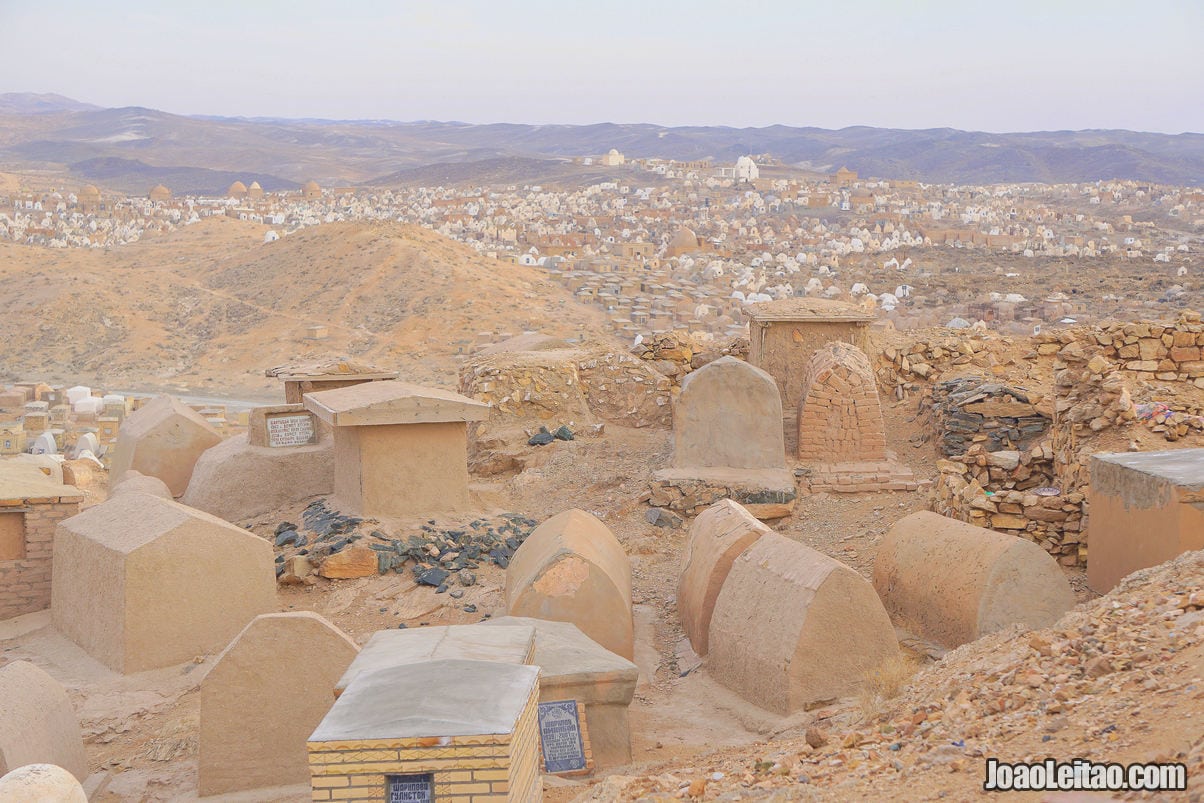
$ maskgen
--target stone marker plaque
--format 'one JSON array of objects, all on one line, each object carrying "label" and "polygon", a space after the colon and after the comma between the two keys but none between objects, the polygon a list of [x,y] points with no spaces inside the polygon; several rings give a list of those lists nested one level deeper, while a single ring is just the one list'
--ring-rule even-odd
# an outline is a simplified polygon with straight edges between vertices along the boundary
[{"label": "stone marker plaque", "polygon": [[538,703],[538,719],[545,770],[549,773],[561,773],[588,771],[588,763],[582,734],[578,703],[573,700],[542,702]]},{"label": "stone marker plaque", "polygon": [[434,783],[432,774],[420,774],[418,775],[390,775],[386,777],[387,787],[387,803],[431,803],[434,799]]},{"label": "stone marker plaque", "polygon": [[313,443],[315,439],[315,432],[313,418],[309,413],[305,414],[268,416],[266,422],[268,443],[269,447],[286,447],[306,445]]}]

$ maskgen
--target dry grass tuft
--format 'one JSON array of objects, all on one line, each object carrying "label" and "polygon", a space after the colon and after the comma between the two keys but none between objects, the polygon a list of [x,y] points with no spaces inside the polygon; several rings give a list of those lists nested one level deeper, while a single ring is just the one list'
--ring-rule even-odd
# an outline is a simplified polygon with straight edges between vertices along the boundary
[{"label": "dry grass tuft", "polygon": [[866,673],[859,695],[859,706],[863,721],[871,720],[883,713],[888,702],[901,694],[920,667],[920,662],[908,654],[901,654],[885,661],[873,670]]}]

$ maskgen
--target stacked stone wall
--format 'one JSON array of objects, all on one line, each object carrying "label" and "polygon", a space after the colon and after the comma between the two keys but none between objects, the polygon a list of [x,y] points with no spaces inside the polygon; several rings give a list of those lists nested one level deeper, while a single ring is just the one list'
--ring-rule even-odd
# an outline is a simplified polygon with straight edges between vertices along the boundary
[{"label": "stacked stone wall", "polygon": [[601,350],[572,349],[551,351],[503,353],[473,360],[461,371],[459,389],[464,395],[494,405],[490,426],[509,422],[526,424],[573,423],[583,425],[599,420],[636,427],[668,427],[671,422],[671,399],[673,383],[646,362],[627,354]]},{"label": "stacked stone wall", "polygon": [[[1087,561],[1089,458],[1092,453],[1129,448],[1142,429],[1183,446],[1204,443],[1204,326],[1198,313],[1186,310],[1173,322],[1115,322],[1050,330],[1028,337],[995,337],[964,330],[895,335],[875,352],[878,386],[898,399],[917,399],[921,412],[929,412],[941,473],[934,487],[933,510],[954,518],[1031,538],[1066,565]],[[1008,387],[1002,383],[1007,376],[1038,384],[1025,388]],[[949,400],[966,389],[986,396]]]}]

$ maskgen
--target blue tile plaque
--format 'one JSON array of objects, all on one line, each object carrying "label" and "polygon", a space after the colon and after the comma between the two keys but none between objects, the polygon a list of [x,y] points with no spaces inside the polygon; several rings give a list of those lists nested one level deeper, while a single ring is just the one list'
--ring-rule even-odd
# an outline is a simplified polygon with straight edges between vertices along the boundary
[{"label": "blue tile plaque", "polygon": [[434,786],[433,775],[428,773],[413,775],[392,775],[386,776],[387,795],[386,799],[387,803],[433,803],[434,797]]},{"label": "blue tile plaque", "polygon": [[538,703],[538,721],[546,773],[557,773],[581,771],[588,767],[579,719],[578,703],[573,700],[543,702]]}]

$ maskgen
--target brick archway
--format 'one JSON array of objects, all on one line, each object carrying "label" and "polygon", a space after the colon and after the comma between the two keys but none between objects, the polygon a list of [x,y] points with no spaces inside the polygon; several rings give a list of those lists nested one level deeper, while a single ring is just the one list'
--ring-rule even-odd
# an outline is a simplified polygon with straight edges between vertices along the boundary
[{"label": "brick archway", "polygon": [[803,393],[798,406],[798,457],[804,462],[835,463],[883,461],[887,459],[884,422],[872,368],[866,354],[854,345],[832,341],[812,354],[803,373]]}]

